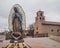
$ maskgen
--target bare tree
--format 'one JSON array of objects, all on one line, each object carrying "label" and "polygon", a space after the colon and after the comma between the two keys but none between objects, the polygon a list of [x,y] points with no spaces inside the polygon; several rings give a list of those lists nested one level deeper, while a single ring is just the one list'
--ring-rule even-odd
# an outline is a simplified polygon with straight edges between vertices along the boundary
[{"label": "bare tree", "polygon": [[30,24],[28,28],[29,28],[29,33],[28,31],[29,35],[31,35],[33,38],[34,34],[34,23],[32,24]]}]

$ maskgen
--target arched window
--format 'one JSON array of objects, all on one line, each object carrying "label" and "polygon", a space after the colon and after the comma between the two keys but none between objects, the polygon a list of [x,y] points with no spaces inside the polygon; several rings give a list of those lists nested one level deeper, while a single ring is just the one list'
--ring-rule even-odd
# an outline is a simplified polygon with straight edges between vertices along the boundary
[{"label": "arched window", "polygon": [[41,21],[41,16],[40,19]]},{"label": "arched window", "polygon": [[51,33],[52,32],[55,30],[51,29]]},{"label": "arched window", "polygon": [[38,32],[35,33],[38,34]]},{"label": "arched window", "polygon": [[36,29],[38,30],[38,26]]},{"label": "arched window", "polygon": [[59,32],[59,29],[57,29],[57,32]]}]

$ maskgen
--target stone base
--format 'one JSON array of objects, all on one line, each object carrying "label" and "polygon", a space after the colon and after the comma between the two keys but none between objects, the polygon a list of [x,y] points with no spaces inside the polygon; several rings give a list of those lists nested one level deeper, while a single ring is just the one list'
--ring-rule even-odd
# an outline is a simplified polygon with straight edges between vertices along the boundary
[{"label": "stone base", "polygon": [[[16,40],[18,43],[23,43],[25,41],[22,39],[20,40]],[[10,43],[14,43],[15,40],[11,40],[10,39]]]},{"label": "stone base", "polygon": [[[10,33],[6,33],[6,38],[4,39],[9,40],[11,39],[11,33],[13,32],[8,32]],[[22,32],[22,37],[25,38],[27,36],[23,33]]]}]

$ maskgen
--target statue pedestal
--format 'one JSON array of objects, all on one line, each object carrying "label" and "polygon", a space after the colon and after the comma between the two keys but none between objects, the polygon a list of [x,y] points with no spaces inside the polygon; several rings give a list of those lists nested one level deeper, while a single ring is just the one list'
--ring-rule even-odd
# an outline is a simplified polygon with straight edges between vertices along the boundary
[{"label": "statue pedestal", "polygon": [[10,43],[14,43],[14,41],[17,41],[19,43],[23,43],[25,41],[22,39],[20,40],[10,40]]},{"label": "statue pedestal", "polygon": [[1,48],[32,48],[27,44],[25,43],[21,34],[22,33],[17,32],[13,32],[12,34],[11,31],[8,35],[9,38],[7,39],[10,39],[10,43],[4,47]]},{"label": "statue pedestal", "polygon": [[29,45],[23,42],[24,43],[18,43],[14,44],[16,43],[11,43],[4,47],[1,48],[31,48]]},{"label": "statue pedestal", "polygon": [[23,38],[21,34],[22,33],[16,32],[12,33],[11,34],[11,38],[10,42],[13,43],[15,42],[13,41],[17,41],[18,43],[23,42],[24,42]]}]

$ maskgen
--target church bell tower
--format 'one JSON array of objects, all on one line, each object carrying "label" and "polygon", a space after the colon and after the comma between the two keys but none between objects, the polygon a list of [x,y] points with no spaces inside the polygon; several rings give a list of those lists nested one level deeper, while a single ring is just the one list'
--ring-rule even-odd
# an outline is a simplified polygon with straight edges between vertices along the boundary
[{"label": "church bell tower", "polygon": [[34,31],[34,34],[37,34],[38,32],[38,34],[43,32],[42,29],[42,22],[46,21],[45,20],[44,12],[43,11],[39,11],[36,13],[37,15],[35,19]]}]

